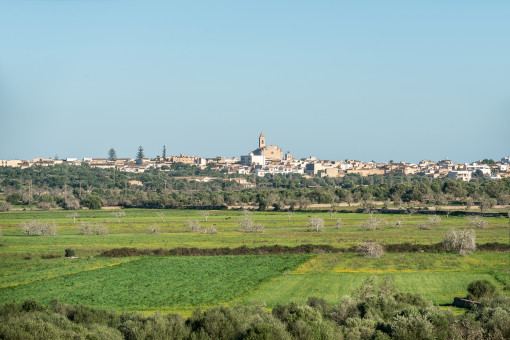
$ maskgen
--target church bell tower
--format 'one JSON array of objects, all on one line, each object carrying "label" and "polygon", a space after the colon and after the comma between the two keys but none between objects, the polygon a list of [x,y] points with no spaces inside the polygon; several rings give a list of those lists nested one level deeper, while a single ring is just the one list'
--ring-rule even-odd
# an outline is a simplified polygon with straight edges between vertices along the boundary
[{"label": "church bell tower", "polygon": [[263,133],[261,132],[260,136],[259,137],[259,148],[262,148],[266,146],[265,139],[265,137]]}]

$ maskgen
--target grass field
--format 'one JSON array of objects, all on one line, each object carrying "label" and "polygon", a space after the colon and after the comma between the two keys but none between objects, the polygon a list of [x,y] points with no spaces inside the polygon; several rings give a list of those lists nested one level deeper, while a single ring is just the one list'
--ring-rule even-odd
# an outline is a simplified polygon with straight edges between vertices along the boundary
[{"label": "grass field", "polygon": [[[96,256],[102,251],[116,247],[157,248],[192,247],[226,247],[271,245],[328,244],[341,248],[358,244],[361,240],[373,240],[388,244],[407,242],[426,244],[440,242],[449,228],[466,228],[468,224],[466,218],[456,217],[442,218],[441,225],[428,230],[419,230],[416,225],[428,218],[424,215],[378,215],[389,222],[379,230],[363,230],[359,223],[369,218],[367,214],[334,214],[331,220],[328,213],[295,213],[290,220],[283,212],[254,212],[251,218],[266,227],[266,233],[241,233],[236,222],[243,216],[241,211],[212,211],[207,222],[194,210],[157,210],[129,209],[119,223],[111,211],[82,210],[74,225],[67,211],[17,211],[0,213],[0,303],[31,298],[47,303],[55,298],[68,302],[121,310],[164,311],[175,311],[187,314],[195,307],[255,301],[266,302],[268,307],[292,301],[304,302],[310,296],[320,296],[332,303],[359,287],[364,280],[373,275],[390,276],[397,287],[405,291],[419,293],[436,304],[450,304],[454,296],[465,296],[468,283],[476,279],[487,279],[495,283],[506,296],[510,293],[504,287],[510,287],[510,253],[481,252],[465,257],[447,253],[387,254],[379,259],[368,259],[356,254],[281,255],[218,256],[208,257],[151,257],[105,258]],[[476,229],[477,243],[496,242],[508,243],[508,218],[487,218],[488,229]],[[30,219],[55,221],[58,226],[58,235],[52,237],[30,236],[23,235],[17,226]],[[109,227],[110,235],[79,235],[76,225],[83,222],[96,223]],[[186,220],[201,220],[203,227],[216,224],[219,234],[189,233],[185,225]],[[311,232],[306,223],[312,215],[324,217],[326,226],[322,232]],[[53,254],[63,256],[65,247],[76,249],[78,258],[64,258],[42,259],[41,255]],[[155,235],[148,234],[147,226],[159,224],[160,233]],[[394,228],[392,223],[398,219],[403,222],[402,228]],[[338,218],[342,219],[342,229],[336,229],[335,225]]]},{"label": "grass field", "polygon": [[[265,225],[266,233],[239,233],[237,222],[242,216],[241,211],[212,211],[207,223],[195,210],[170,210],[126,209],[126,216],[117,221],[112,211],[98,211],[84,210],[80,211],[75,225],[66,211],[18,211],[0,213],[0,225],[4,235],[0,241],[5,247],[0,247],[0,254],[36,254],[52,251],[62,251],[66,248],[75,248],[82,255],[93,255],[105,249],[122,246],[153,248],[192,247],[224,247],[272,245],[276,244],[293,246],[306,243],[327,244],[342,248],[358,244],[361,240],[375,240],[384,244],[407,242],[425,244],[440,242],[449,228],[462,228],[469,227],[466,217],[441,218],[441,225],[430,230],[419,230],[416,225],[427,220],[427,215],[414,215],[410,218],[405,215],[383,215],[377,216],[388,223],[379,230],[363,230],[359,224],[370,217],[366,214],[346,213],[333,215],[331,219],[328,213],[295,213],[290,219],[282,212],[254,212],[252,216],[254,222]],[[508,243],[508,218],[488,218],[488,229],[476,229],[477,243],[497,242]],[[25,237],[18,228],[21,223],[31,219],[56,222],[58,226],[58,236],[49,238],[39,237]],[[106,225],[110,232],[108,236],[79,235],[77,225],[84,222]],[[190,233],[185,225],[187,220],[199,220],[205,228],[215,224],[219,234]],[[307,223],[311,216],[319,216],[325,219],[325,229],[321,232],[310,232]],[[158,224],[160,231],[160,235],[150,235],[147,230],[148,226]],[[397,229],[392,226],[398,220],[402,221],[402,227]],[[342,219],[341,230],[335,227],[337,219]],[[157,213],[165,214],[162,218]]]}]

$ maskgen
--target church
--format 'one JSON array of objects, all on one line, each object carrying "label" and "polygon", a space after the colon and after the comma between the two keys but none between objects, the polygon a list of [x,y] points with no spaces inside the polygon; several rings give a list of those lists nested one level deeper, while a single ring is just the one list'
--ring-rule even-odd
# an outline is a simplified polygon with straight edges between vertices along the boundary
[{"label": "church", "polygon": [[261,133],[259,137],[259,147],[255,150],[253,152],[254,155],[259,156],[264,156],[266,160],[268,160],[281,161],[283,158],[283,154],[281,149],[277,146],[271,145],[267,146],[266,144],[266,140],[264,135],[261,131]]},{"label": "church", "polygon": [[248,166],[259,165],[266,165],[266,161],[275,161],[280,162],[283,158],[283,154],[281,149],[277,146],[271,145],[267,146],[265,137],[262,132],[259,137],[259,147],[248,155],[245,156],[241,156],[241,164]]}]

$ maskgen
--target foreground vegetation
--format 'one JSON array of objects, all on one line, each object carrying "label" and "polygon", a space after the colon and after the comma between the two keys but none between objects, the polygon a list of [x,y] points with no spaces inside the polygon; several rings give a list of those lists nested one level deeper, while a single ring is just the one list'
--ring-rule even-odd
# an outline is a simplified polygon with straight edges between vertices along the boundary
[{"label": "foreground vegetation", "polygon": [[136,313],[121,313],[82,306],[73,306],[53,300],[49,307],[45,307],[30,299],[22,303],[10,303],[0,307],[0,337],[7,339],[29,339],[36,338],[67,339],[72,338],[149,339],[404,339],[490,339],[501,340],[510,338],[510,299],[494,297],[494,291],[487,282],[481,281],[470,284],[471,292],[478,292],[481,303],[474,306],[463,315],[455,315],[450,311],[434,306],[420,295],[400,292],[392,286],[391,281],[371,278],[364,282],[349,296],[343,297],[331,305],[321,298],[310,297],[305,304],[278,304],[269,312],[259,304],[216,307],[205,310],[197,309],[188,319],[174,314],[163,315],[159,313],[147,316]]}]

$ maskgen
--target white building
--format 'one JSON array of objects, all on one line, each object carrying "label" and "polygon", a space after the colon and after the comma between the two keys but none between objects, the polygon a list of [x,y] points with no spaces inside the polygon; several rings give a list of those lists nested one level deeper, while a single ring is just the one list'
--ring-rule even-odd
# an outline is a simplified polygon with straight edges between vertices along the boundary
[{"label": "white building", "polygon": [[467,182],[471,180],[472,175],[472,171],[450,171],[447,175],[446,177],[448,178],[457,179],[462,179],[462,180]]},{"label": "white building", "polygon": [[478,170],[480,170],[484,176],[490,176],[491,174],[491,170],[489,166],[485,164],[472,163],[470,164],[465,164],[467,172],[468,171],[475,172]]},{"label": "white building", "polygon": [[242,156],[241,157],[241,164],[245,166],[260,165],[264,166],[266,164],[266,160],[265,156],[261,155],[256,155],[255,156],[253,152],[248,155]]}]

